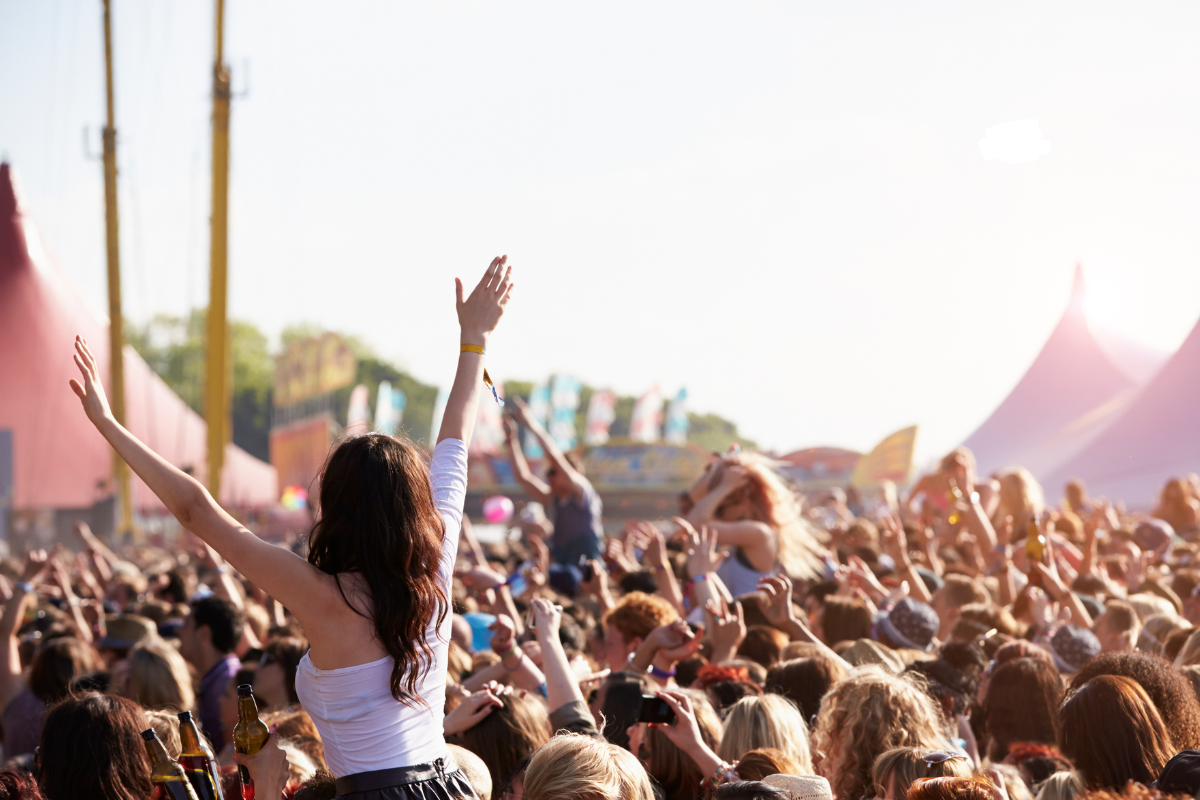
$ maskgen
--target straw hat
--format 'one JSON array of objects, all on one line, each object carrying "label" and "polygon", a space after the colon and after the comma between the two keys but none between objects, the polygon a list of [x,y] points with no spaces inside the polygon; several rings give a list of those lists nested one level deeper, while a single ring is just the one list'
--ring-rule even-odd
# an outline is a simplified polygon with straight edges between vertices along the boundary
[{"label": "straw hat", "polygon": [[763,782],[788,794],[791,800],[834,800],[829,782],[823,777],[807,775],[794,775],[777,774],[764,777]]}]

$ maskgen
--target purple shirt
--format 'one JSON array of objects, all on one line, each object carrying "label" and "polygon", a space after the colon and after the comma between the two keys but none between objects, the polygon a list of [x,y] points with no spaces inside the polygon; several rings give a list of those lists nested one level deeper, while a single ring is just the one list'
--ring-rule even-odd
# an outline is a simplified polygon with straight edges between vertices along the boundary
[{"label": "purple shirt", "polygon": [[221,719],[220,702],[228,683],[236,675],[242,664],[236,655],[230,654],[219,661],[205,674],[200,683],[198,694],[198,714],[202,730],[210,741],[215,752],[220,752],[226,742],[226,736],[232,732],[225,731]]}]

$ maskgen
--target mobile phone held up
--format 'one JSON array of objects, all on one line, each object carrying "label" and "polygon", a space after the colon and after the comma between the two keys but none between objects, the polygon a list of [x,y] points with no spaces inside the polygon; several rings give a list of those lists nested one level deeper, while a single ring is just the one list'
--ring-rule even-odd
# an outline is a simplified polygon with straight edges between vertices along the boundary
[{"label": "mobile phone held up", "polygon": [[641,702],[637,723],[656,723],[671,725],[676,721],[676,715],[667,702],[661,698],[651,695],[642,695]]},{"label": "mobile phone held up", "polygon": [[579,566],[582,572],[582,583],[591,583],[595,578],[595,571],[594,566],[586,556],[581,556],[579,562]]}]

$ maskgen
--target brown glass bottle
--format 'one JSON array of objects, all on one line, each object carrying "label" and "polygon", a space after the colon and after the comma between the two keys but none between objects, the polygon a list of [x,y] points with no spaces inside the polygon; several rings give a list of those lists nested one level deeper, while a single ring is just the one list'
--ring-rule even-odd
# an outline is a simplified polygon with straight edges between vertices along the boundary
[{"label": "brown glass bottle", "polygon": [[191,784],[184,770],[178,763],[171,759],[164,746],[152,728],[142,732],[151,767],[151,776],[154,789],[153,797],[168,800],[198,800]]},{"label": "brown glass bottle", "polygon": [[1036,562],[1045,563],[1046,545],[1046,538],[1041,532],[1036,517],[1031,515],[1028,526],[1025,544],[1026,557],[1029,562],[1029,583],[1033,586],[1041,586],[1042,582],[1039,574],[1034,569],[1032,565]]},{"label": "brown glass bottle", "polygon": [[179,762],[191,782],[199,800],[224,800],[221,782],[216,770],[216,758],[204,739],[200,735],[190,711],[178,713],[180,727],[181,751]]},{"label": "brown glass bottle", "polygon": [[[247,684],[237,686],[239,720],[233,731],[233,742],[235,751],[244,754],[254,754],[262,748],[269,736],[269,729],[259,718],[251,686]],[[242,800],[255,800],[254,785],[248,770],[239,764],[239,777],[241,784]]]}]

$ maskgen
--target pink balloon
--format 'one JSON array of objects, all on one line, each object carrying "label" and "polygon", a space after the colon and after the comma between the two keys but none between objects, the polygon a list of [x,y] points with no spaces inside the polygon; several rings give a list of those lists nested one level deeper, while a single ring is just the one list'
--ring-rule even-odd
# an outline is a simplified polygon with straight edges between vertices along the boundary
[{"label": "pink balloon", "polygon": [[497,495],[485,499],[483,506],[483,514],[486,521],[493,524],[505,523],[511,520],[514,512],[514,504],[508,497]]}]

